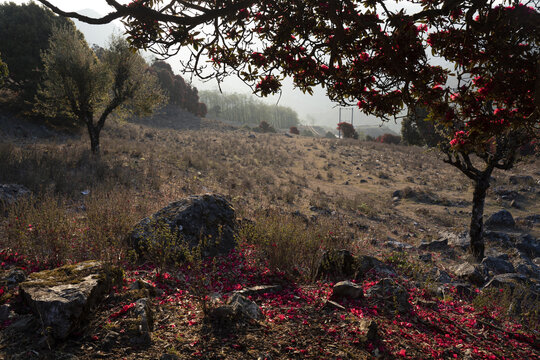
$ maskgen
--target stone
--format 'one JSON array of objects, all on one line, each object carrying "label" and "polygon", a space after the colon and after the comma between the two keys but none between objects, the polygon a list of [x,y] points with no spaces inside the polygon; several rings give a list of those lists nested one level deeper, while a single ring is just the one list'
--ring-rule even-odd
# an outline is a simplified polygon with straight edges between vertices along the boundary
[{"label": "stone", "polygon": [[32,195],[29,189],[21,185],[15,184],[0,184],[0,204],[4,203],[8,204],[12,204],[20,199]]},{"label": "stone", "polygon": [[396,198],[399,200],[400,199],[403,197],[403,191],[401,190],[396,190],[392,193],[392,197],[393,199]]},{"label": "stone", "polygon": [[259,295],[270,293],[274,293],[278,292],[282,290],[282,286],[280,285],[261,285],[248,288],[247,288],[234,292],[241,295],[242,295],[246,297],[250,296]]},{"label": "stone", "polygon": [[446,238],[447,239],[443,239],[432,241],[428,243],[424,243],[420,244],[418,248],[421,250],[428,251],[443,251],[448,249],[448,239]]},{"label": "stone", "polygon": [[386,247],[400,251],[412,249],[413,247],[412,245],[401,242],[400,242],[389,237],[389,240],[384,243],[385,248]]},{"label": "stone", "polygon": [[378,326],[375,320],[371,319],[359,319],[360,325],[358,326],[359,330],[363,332],[366,339],[367,340],[371,342],[377,341],[380,338]]},{"label": "stone", "polygon": [[346,278],[351,276],[355,273],[356,263],[354,256],[347,250],[342,249],[340,250],[329,250],[324,253],[317,268],[316,279],[328,278],[333,279]]},{"label": "stone", "polygon": [[508,228],[512,228],[516,225],[511,213],[506,210],[500,210],[489,217],[485,222],[486,227],[491,228],[504,227]]},{"label": "stone", "polygon": [[510,262],[503,259],[491,256],[487,256],[482,260],[481,264],[488,272],[496,274],[511,273],[515,272],[514,266]]},{"label": "stone", "polygon": [[535,182],[533,177],[529,175],[513,175],[515,176],[510,176],[509,180],[510,184],[515,185],[534,185]]},{"label": "stone", "polygon": [[20,284],[20,292],[24,300],[29,306],[45,328],[50,328],[52,336],[56,339],[64,339],[72,333],[86,317],[93,306],[97,304],[110,289],[114,283],[118,283],[122,277],[122,272],[115,268],[107,268],[103,263],[96,261],[87,261],[76,264],[31,274],[26,281]]},{"label": "stone", "polygon": [[443,270],[440,269],[436,267],[434,267],[430,270],[429,275],[429,277],[435,281],[439,283],[446,284],[451,282],[452,280],[449,274]]},{"label": "stone", "polygon": [[439,232],[440,237],[441,236],[439,240],[447,240],[449,246],[455,247],[463,249],[467,249],[470,243],[470,238],[468,232],[462,232],[461,234],[457,234],[450,232],[444,231]]},{"label": "stone", "polygon": [[350,281],[342,281],[337,283],[333,287],[333,292],[330,299],[348,298],[349,299],[358,299],[363,298],[363,290],[362,286],[354,283]]},{"label": "stone", "polygon": [[235,293],[228,299],[228,304],[232,309],[235,315],[239,316],[240,315],[244,315],[242,316],[255,320],[260,320],[263,316],[262,312],[259,306],[254,302],[250,300],[244,296],[237,293]]},{"label": "stone", "polygon": [[147,297],[136,300],[133,312],[137,326],[136,334],[129,340],[135,344],[151,344],[151,333],[153,330],[154,322],[154,318],[152,310],[150,306],[150,302]]},{"label": "stone", "polygon": [[479,266],[473,265],[469,263],[463,263],[453,267],[452,270],[458,278],[465,280],[469,282],[474,285],[481,286],[485,284],[485,279],[483,273],[480,269]]},{"label": "stone", "polygon": [[489,245],[494,246],[499,246],[505,248],[509,248],[513,246],[511,237],[507,234],[503,232],[487,231],[486,230],[483,234],[484,239]]},{"label": "stone", "polygon": [[529,234],[520,234],[515,240],[514,244],[516,248],[524,253],[531,258],[540,257],[540,244],[536,238]]},{"label": "stone", "polygon": [[412,308],[412,307],[408,300],[409,296],[407,290],[392,279],[386,278],[381,280],[376,284],[369,288],[366,293],[366,297],[375,298],[384,301],[384,304],[381,309],[388,312],[392,312],[396,311],[402,314],[409,312]]},{"label": "stone", "polygon": [[130,241],[133,247],[143,256],[148,249],[154,246],[161,246],[164,231],[168,233],[170,243],[165,245],[171,258],[179,261],[184,259],[186,246],[190,249],[199,247],[204,257],[226,254],[236,246],[235,233],[237,226],[234,207],[221,195],[211,194],[194,195],[172,203],[149,217],[142,220],[135,228],[130,235]]},{"label": "stone", "polygon": [[26,274],[23,270],[19,269],[11,269],[4,278],[3,281],[8,287],[12,287],[26,280]]},{"label": "stone", "polygon": [[497,275],[490,280],[483,288],[502,288],[507,286],[511,288],[514,288],[516,284],[523,284],[527,283],[528,279],[526,275],[515,273],[509,273]]},{"label": "stone", "polygon": [[374,257],[367,255],[360,255],[356,260],[356,270],[355,274],[354,279],[358,281],[362,281],[368,273],[372,272],[385,277],[393,277],[398,276],[396,272],[391,266],[387,265],[378,259]]}]

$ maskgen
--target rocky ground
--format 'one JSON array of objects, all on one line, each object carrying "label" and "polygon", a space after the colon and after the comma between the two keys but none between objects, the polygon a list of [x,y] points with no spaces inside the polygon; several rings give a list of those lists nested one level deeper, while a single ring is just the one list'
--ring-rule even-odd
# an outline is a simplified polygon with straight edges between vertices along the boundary
[{"label": "rocky ground", "polygon": [[[528,159],[510,173],[496,173],[486,204],[486,257],[480,265],[469,261],[466,230],[470,209],[470,187],[459,174],[422,149],[378,144],[230,132],[191,132],[181,133],[129,125],[113,128],[105,135],[102,162],[83,166],[86,155],[72,141],[57,137],[35,140],[27,154],[28,139],[12,133],[7,156],[0,143],[0,155],[3,159],[0,192],[5,217],[0,232],[0,326],[0,359],[189,359],[193,358],[214,359],[534,359],[540,356],[538,303],[540,274],[538,159]],[[48,232],[66,239],[62,244],[75,250],[45,248],[31,254],[32,239],[51,241]],[[25,206],[25,199],[33,193],[66,206],[51,209],[42,207],[39,199]],[[21,210],[51,215],[51,219],[25,217]],[[125,221],[132,206],[135,216],[146,217],[140,223]],[[186,196],[213,191],[225,196]],[[92,227],[107,235],[98,239]],[[174,254],[174,267],[164,254]],[[96,202],[105,204],[96,212],[93,208]],[[305,254],[313,252],[313,266]],[[324,233],[320,244],[312,239]],[[42,258],[58,251],[62,256]],[[59,167],[52,171],[43,168],[53,165]],[[307,244],[293,243],[298,237]],[[337,225],[328,232],[327,223]]]}]

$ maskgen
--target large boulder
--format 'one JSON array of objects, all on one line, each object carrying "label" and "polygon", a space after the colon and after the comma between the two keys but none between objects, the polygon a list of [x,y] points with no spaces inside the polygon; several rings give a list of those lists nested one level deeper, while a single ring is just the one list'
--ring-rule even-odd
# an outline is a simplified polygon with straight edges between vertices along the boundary
[{"label": "large boulder", "polygon": [[194,195],[170,204],[149,217],[142,220],[134,229],[130,235],[130,241],[133,247],[142,255],[153,249],[161,248],[177,260],[183,259],[185,249],[199,248],[203,256],[213,256],[227,253],[235,247],[236,216],[234,208],[223,196],[215,194],[207,194],[203,195]]},{"label": "large boulder", "polygon": [[482,261],[481,265],[483,265],[486,270],[490,273],[497,274],[512,273],[516,272],[514,266],[508,261],[502,258],[498,257],[490,256],[486,256]]},{"label": "large boulder", "polygon": [[516,225],[511,213],[506,210],[501,210],[491,215],[485,222],[486,227],[491,228],[497,228],[501,227],[508,228],[512,228]]},{"label": "large boulder", "polygon": [[76,329],[92,307],[97,304],[110,289],[114,283],[118,283],[122,278],[122,271],[115,268],[109,267],[98,261],[88,261],[77,264],[65,266],[52,270],[48,270],[31,274],[26,281],[20,284],[20,292],[24,300],[30,307],[45,329],[50,329],[50,335],[57,339],[64,339],[69,336],[72,331]]},{"label": "large boulder", "polygon": [[391,278],[386,278],[381,280],[376,284],[369,288],[366,293],[366,296],[373,299],[382,300],[384,303],[382,311],[391,313],[396,311],[402,314],[409,312],[412,308],[412,307],[408,300],[409,299],[409,295],[406,289]]}]

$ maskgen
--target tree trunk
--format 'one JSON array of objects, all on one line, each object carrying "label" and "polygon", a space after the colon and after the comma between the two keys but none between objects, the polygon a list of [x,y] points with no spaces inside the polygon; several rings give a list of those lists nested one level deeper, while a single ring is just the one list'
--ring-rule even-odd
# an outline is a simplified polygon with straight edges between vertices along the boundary
[{"label": "tree trunk", "polygon": [[100,129],[95,126],[91,123],[87,121],[87,126],[90,139],[91,147],[91,151],[94,155],[98,155],[100,151],[100,147],[99,140]]},{"label": "tree trunk", "polygon": [[472,214],[469,233],[470,235],[470,250],[474,258],[477,262],[481,262],[483,260],[484,256],[483,225],[483,216],[486,193],[490,185],[490,179],[492,170],[489,169],[483,172],[475,182],[475,186],[473,198]]}]

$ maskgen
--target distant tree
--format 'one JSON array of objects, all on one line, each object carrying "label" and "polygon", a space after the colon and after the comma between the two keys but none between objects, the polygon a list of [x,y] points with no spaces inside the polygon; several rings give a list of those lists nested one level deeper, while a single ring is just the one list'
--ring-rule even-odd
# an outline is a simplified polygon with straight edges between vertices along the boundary
[{"label": "distant tree", "polygon": [[354,128],[353,125],[347,122],[339,122],[337,128],[340,132],[341,131],[343,138],[347,138],[358,139],[358,134]]},{"label": "distant tree", "polygon": [[258,130],[263,133],[275,133],[276,131],[269,123],[265,121],[261,121],[261,122],[259,125]]},{"label": "distant tree", "polygon": [[394,135],[386,133],[386,134],[381,135],[375,139],[375,141],[388,144],[399,144],[401,141],[401,137],[398,135]]},{"label": "distant tree", "polygon": [[401,131],[402,138],[405,143],[409,145],[436,147],[444,139],[440,133],[436,130],[435,125],[432,121],[428,121],[428,117],[429,113],[427,109],[423,107],[417,106],[403,119]]},{"label": "distant tree", "polygon": [[205,103],[200,102],[198,104],[198,108],[197,113],[196,115],[200,117],[205,117],[207,114],[207,107]]},{"label": "distant tree", "polygon": [[[7,65],[2,61],[1,57],[0,58],[0,87],[2,86],[9,73]],[[0,55],[1,56],[1,52]]]},{"label": "distant tree", "polygon": [[295,126],[291,126],[289,130],[289,133],[297,135],[301,134],[300,133],[297,127]]},{"label": "distant tree", "polygon": [[164,61],[158,60],[153,62],[151,67],[153,72],[156,74],[160,85],[167,97],[167,102],[178,106],[198,116],[204,117],[207,113],[207,109],[206,105],[200,102],[197,88],[188,85],[180,75],[174,74],[171,65]]},{"label": "distant tree", "polygon": [[335,134],[330,131],[329,131],[325,134],[325,138],[334,139],[336,138]]},{"label": "distant tree", "polygon": [[259,100],[254,96],[242,94],[225,94],[218,91],[204,91],[200,93],[201,101],[205,103],[209,109],[209,116],[240,124],[258,125],[262,121],[268,121],[274,128],[286,129],[299,124],[298,115],[293,109],[281,106],[269,105]]},{"label": "distant tree", "polygon": [[49,10],[33,3],[18,5],[12,2],[0,4],[0,52],[4,61],[8,66],[10,75],[9,81],[4,84],[21,95],[20,100],[32,101],[36,93],[43,68],[41,57],[41,52],[47,49],[53,27],[65,27],[74,31],[75,27],[72,21],[66,18],[57,16]]},{"label": "distant tree", "polygon": [[42,56],[44,67],[44,77],[36,99],[35,111],[48,116],[73,116],[86,125],[89,133],[92,153],[98,154],[100,149],[99,137],[106,120],[112,113],[131,112],[147,114],[164,99],[155,78],[148,70],[148,66],[142,57],[131,49],[126,41],[120,38],[113,38],[109,48],[104,51],[101,61],[88,46],[81,34],[65,28],[58,28],[54,30],[49,42],[49,48]]}]

